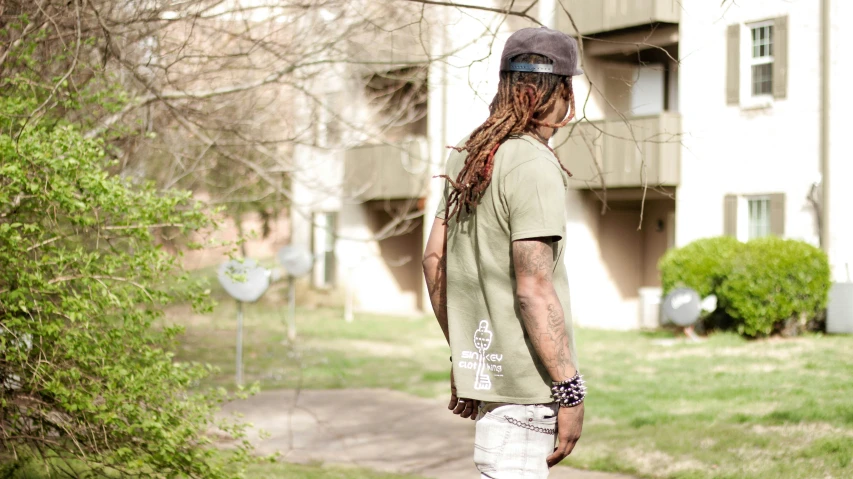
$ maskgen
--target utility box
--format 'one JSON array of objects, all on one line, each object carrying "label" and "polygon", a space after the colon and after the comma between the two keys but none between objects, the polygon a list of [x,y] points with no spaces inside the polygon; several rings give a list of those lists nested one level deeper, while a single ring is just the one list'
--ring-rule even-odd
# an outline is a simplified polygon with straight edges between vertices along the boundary
[{"label": "utility box", "polygon": [[827,321],[826,328],[828,333],[845,334],[853,334],[853,282],[841,282],[832,284],[829,294],[827,310]]},{"label": "utility box", "polygon": [[655,287],[645,287],[639,289],[639,329],[658,329],[661,325],[661,313],[662,289]]}]

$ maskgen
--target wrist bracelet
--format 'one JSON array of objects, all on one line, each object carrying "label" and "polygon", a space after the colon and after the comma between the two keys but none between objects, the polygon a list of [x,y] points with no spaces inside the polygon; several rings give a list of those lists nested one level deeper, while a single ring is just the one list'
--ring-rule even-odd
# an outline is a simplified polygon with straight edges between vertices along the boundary
[{"label": "wrist bracelet", "polygon": [[587,388],[582,376],[578,372],[571,378],[561,382],[552,382],[551,390],[552,392],[551,397],[558,403],[560,407],[573,407],[579,405],[584,401]]}]

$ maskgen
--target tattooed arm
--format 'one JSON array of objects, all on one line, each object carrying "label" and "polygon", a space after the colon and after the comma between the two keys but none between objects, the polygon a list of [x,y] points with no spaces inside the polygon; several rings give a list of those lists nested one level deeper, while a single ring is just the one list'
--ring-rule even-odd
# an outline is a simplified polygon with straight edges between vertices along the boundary
[{"label": "tattooed arm", "polygon": [[512,251],[516,282],[516,293],[524,326],[536,352],[554,381],[562,381],[573,376],[576,372],[567,335],[563,310],[552,283],[552,273],[554,266],[554,244],[548,237],[513,241]]},{"label": "tattooed arm", "polygon": [[442,219],[436,219],[433,224],[424,253],[423,264],[424,273],[432,308],[445,337],[449,345],[449,335],[446,298],[446,263],[445,259],[446,245],[446,227]]}]

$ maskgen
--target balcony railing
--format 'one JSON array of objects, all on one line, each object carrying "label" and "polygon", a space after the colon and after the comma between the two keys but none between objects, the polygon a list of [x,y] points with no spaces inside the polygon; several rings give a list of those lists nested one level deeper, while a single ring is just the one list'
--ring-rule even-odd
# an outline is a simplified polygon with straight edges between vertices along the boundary
[{"label": "balcony railing", "polygon": [[[681,2],[670,0],[568,0],[563,3],[571,14],[581,34],[586,35],[606,32],[655,23],[676,23],[680,22]],[[575,34],[574,29],[565,13],[558,9],[557,28],[570,34]]]},{"label": "balcony railing", "polygon": [[[680,178],[681,134],[681,118],[679,114],[667,112],[652,116],[613,120],[603,120],[576,124],[573,130],[569,127],[564,128],[554,142],[560,159],[574,175],[570,185],[577,189],[595,189],[604,187],[677,186]],[[570,131],[571,135],[567,140],[565,135]]]},{"label": "balcony railing", "polygon": [[347,150],[345,154],[344,189],[346,194],[363,201],[385,199],[419,198],[425,195],[429,172],[428,151],[425,137],[417,137],[397,144],[365,145]]}]

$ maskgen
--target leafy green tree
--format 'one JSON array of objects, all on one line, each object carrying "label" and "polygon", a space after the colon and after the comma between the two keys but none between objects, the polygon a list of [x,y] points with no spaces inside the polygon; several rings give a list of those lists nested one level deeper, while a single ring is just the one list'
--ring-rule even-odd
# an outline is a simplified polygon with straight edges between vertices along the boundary
[{"label": "leafy green tree", "polygon": [[[190,301],[203,309],[206,293],[199,284],[176,288],[182,277],[175,257],[165,252],[154,239],[153,231],[168,226],[187,233],[209,224],[204,213],[187,193],[154,191],[153,187],[133,185],[126,179],[108,174],[104,151],[99,140],[86,140],[73,127],[34,125],[16,139],[0,133],[0,371],[0,445],[8,454],[22,450],[48,457],[82,460],[87,468],[153,477],[235,478],[227,464],[244,460],[250,449],[243,442],[234,454],[221,456],[211,447],[212,415],[224,393],[187,393],[188,389],[207,373],[205,366],[173,362],[172,347],[179,328],[156,324],[163,315],[163,307],[178,301]],[[0,108],[7,111],[23,100],[3,98]]]},{"label": "leafy green tree", "polygon": [[[224,391],[193,392],[195,384],[209,372],[205,365],[175,362],[172,352],[180,329],[168,325],[163,318],[164,308],[177,302],[191,302],[199,312],[210,307],[205,286],[188,281],[175,256],[163,249],[160,232],[189,237],[197,230],[212,226],[204,209],[184,191],[159,191],[151,184],[119,174],[103,137],[82,134],[93,112],[120,110],[124,101],[120,84],[109,82],[109,75],[91,76],[82,56],[72,61],[80,70],[52,68],[89,41],[83,35],[55,39],[49,29],[35,27],[23,14],[0,26],[0,152],[0,464],[28,458],[42,458],[69,477],[116,476],[223,479],[241,478],[241,467],[250,457],[251,448],[238,425],[215,422],[213,413],[227,397]],[[213,440],[224,435],[237,440],[227,455],[214,447]]]}]

